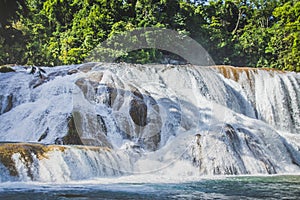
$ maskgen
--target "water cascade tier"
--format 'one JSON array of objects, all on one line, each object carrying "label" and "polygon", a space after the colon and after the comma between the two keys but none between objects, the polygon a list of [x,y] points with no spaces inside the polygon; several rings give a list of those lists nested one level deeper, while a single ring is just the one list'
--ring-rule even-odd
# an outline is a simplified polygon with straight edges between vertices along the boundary
[{"label": "water cascade tier", "polygon": [[14,72],[0,73],[0,182],[15,181],[62,182],[95,178],[151,174],[169,177],[199,177],[209,175],[271,174],[300,173],[300,73],[282,72],[273,70],[219,66],[205,67],[189,65],[139,65],[120,63],[85,63],[80,65],[36,68],[35,73],[28,73],[30,67],[14,66]]}]

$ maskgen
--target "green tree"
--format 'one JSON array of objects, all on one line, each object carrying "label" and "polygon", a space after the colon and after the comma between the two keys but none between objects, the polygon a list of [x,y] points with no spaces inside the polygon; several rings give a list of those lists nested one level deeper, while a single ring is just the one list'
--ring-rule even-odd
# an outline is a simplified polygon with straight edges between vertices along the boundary
[{"label": "green tree", "polygon": [[249,9],[244,13],[247,15],[246,19],[247,21],[244,27],[238,31],[239,35],[236,39],[238,40],[238,44],[240,47],[240,51],[243,56],[244,64],[245,66],[260,67],[269,67],[271,59],[272,59],[272,55],[266,52],[266,49],[270,40],[271,36],[270,30],[275,21],[273,14],[274,9],[278,6],[279,2],[276,0],[268,0],[270,1],[262,0],[254,0],[248,3]]},{"label": "green tree", "polygon": [[8,0],[0,0],[0,57],[0,64],[17,63],[22,63],[24,55],[24,37],[23,32],[19,30],[21,25],[18,21],[21,14],[26,16],[27,12],[27,8],[25,5],[23,0],[10,1]]},{"label": "green tree", "polygon": [[300,72],[300,10],[300,1],[290,1],[275,9],[273,13],[277,21],[274,25],[271,30],[272,37],[269,42],[266,52],[271,54],[273,57],[271,64],[271,66],[280,69],[296,71]]}]

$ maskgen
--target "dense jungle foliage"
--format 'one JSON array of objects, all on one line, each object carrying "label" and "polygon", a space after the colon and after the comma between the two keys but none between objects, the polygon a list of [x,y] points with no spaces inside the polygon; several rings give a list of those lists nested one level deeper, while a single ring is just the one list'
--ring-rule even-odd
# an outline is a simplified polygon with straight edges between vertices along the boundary
[{"label": "dense jungle foliage", "polygon": [[[82,63],[89,52],[100,43],[120,33],[142,27],[156,27],[172,29],[189,36],[197,41],[209,52],[216,64],[225,64],[237,66],[266,67],[300,72],[300,0],[294,0],[152,0],[15,0],[0,0],[0,65],[7,64],[18,64],[52,66],[64,64]],[[157,49],[142,49],[128,54],[119,58],[119,61],[144,63],[153,62],[160,62],[165,57],[171,56],[171,54]]]}]

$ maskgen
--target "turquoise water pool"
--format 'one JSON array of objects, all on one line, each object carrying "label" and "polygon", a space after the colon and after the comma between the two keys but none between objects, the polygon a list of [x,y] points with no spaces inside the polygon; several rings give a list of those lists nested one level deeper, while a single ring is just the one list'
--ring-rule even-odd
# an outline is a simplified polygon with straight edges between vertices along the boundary
[{"label": "turquoise water pool", "polygon": [[290,176],[263,176],[225,177],[221,178],[205,179],[197,181],[178,183],[103,183],[103,179],[84,182],[56,184],[22,182],[11,182],[1,183],[0,196],[1,199],[300,199],[300,176],[288,175]]}]

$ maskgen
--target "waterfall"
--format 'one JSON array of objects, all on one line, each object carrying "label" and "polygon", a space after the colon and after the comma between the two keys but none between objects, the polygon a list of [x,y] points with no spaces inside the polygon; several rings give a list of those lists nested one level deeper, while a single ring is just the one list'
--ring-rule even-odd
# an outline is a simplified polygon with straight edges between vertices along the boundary
[{"label": "waterfall", "polygon": [[[300,129],[300,106],[299,102],[300,96],[300,75],[294,72],[284,72],[273,70],[261,70],[250,68],[217,67],[216,69],[221,72],[223,76],[230,80],[235,81],[230,83],[232,85],[237,85],[236,87],[250,104],[255,113],[255,118],[264,121],[280,130],[286,131],[294,133],[299,133]],[[245,112],[244,114],[250,117],[249,112]]]},{"label": "waterfall", "polygon": [[61,66],[50,68],[43,68],[46,72],[45,78],[27,73],[25,68],[21,66],[14,67],[16,72],[0,73],[0,141],[0,181],[28,181],[59,182],[88,179],[99,177],[122,176],[140,174],[166,174],[170,176],[193,176],[210,175],[300,173],[300,90],[299,86],[300,78],[299,73],[270,70],[221,66],[205,67],[189,65],[144,65],[100,63],[86,63],[81,65]]}]

